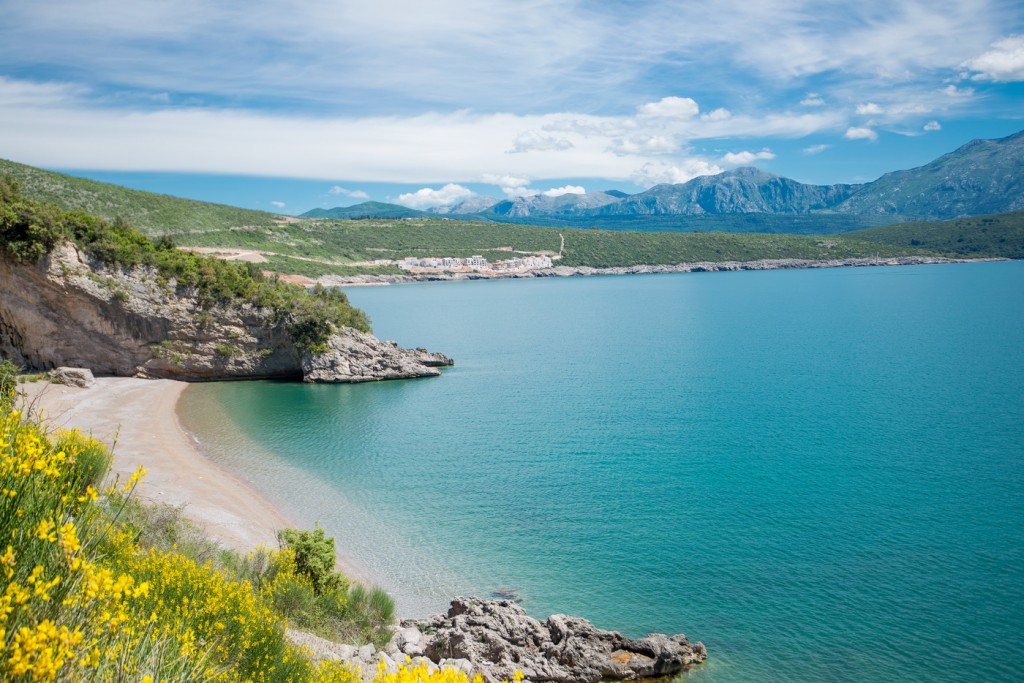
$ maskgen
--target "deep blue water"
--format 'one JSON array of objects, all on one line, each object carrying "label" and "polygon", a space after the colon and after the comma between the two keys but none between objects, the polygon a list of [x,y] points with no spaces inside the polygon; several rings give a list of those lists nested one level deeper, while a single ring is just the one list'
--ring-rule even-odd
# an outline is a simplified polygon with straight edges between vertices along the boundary
[{"label": "deep blue water", "polygon": [[709,662],[687,681],[1015,681],[1024,675],[1024,262],[935,266],[640,276],[434,284],[351,289],[349,298],[369,312],[379,336],[447,352],[459,363],[441,378],[367,385],[311,386],[270,382],[199,385],[187,391],[182,415],[217,460],[250,480],[302,524],[321,523],[355,564],[397,595],[401,612],[420,615],[443,609],[448,595],[513,588],[536,617],[564,611],[637,636],[649,630],[685,633],[709,646]]}]

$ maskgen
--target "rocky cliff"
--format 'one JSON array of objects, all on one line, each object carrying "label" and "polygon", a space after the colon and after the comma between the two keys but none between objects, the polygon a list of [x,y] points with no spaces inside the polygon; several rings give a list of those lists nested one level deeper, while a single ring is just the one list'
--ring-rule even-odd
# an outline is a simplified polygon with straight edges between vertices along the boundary
[{"label": "rocky cliff", "polygon": [[407,350],[348,328],[341,328],[328,340],[326,353],[312,353],[298,348],[288,331],[288,320],[269,309],[249,304],[202,308],[196,298],[177,293],[175,286],[147,267],[122,268],[105,266],[65,241],[35,266],[18,265],[0,256],[0,354],[30,368],[48,369],[60,366],[88,367],[98,374],[196,380],[259,378],[289,378],[320,382],[356,382],[438,375],[438,367],[453,364],[448,357],[423,350]]}]

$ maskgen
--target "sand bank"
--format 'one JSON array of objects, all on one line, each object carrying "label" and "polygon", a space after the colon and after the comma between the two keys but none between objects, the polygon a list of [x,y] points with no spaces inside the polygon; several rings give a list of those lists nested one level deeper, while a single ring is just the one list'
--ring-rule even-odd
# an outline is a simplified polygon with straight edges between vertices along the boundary
[{"label": "sand bank", "polygon": [[185,506],[186,515],[199,524],[217,541],[236,550],[247,551],[261,544],[276,547],[276,530],[291,526],[281,513],[246,484],[205,457],[177,421],[176,404],[188,384],[171,380],[152,380],[129,378],[98,378],[94,387],[83,389],[39,382],[21,385],[33,410],[43,415],[50,427],[76,427],[111,446],[114,457],[111,471],[125,481],[141,463],[149,472],[135,491],[141,499]]}]

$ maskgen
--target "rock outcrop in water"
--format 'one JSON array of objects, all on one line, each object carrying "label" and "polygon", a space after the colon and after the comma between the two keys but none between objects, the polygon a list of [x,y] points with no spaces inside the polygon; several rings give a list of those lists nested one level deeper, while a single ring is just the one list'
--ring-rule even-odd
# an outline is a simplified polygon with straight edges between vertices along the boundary
[{"label": "rock outcrop in water", "polygon": [[149,267],[110,268],[87,256],[71,243],[60,244],[36,266],[20,265],[0,257],[0,355],[28,367],[44,370],[62,366],[89,368],[96,374],[196,380],[264,378],[289,378],[320,382],[357,382],[439,375],[438,367],[453,364],[445,355],[405,349],[349,328],[338,329],[328,341],[328,352],[318,355],[298,348],[288,331],[288,322],[269,309],[249,305],[201,309],[197,299],[179,295]]},{"label": "rock outcrop in water", "polygon": [[447,612],[425,620],[406,620],[391,644],[400,655],[425,656],[433,662],[465,660],[490,681],[511,680],[518,669],[531,681],[552,681],[560,683],[596,683],[603,680],[631,680],[671,676],[706,659],[706,650],[702,643],[692,643],[683,635],[652,634],[642,639],[627,638],[618,633],[599,629],[585,619],[563,615],[553,615],[543,622],[529,616],[521,606],[510,600],[487,600],[476,598],[455,598]]},{"label": "rock outcrop in water", "polygon": [[289,631],[289,639],[306,647],[319,659],[340,659],[360,668],[364,673],[364,683],[370,683],[380,662],[392,671],[409,659],[413,665],[425,664],[430,671],[440,667],[450,667],[471,674],[480,673],[488,683],[514,680],[517,670],[530,682],[596,683],[600,681],[652,679],[675,675],[706,660],[707,652],[702,642],[692,643],[683,635],[652,634],[640,639],[627,638],[618,633],[599,629],[585,619],[556,614],[542,622],[527,615],[523,608],[513,601],[458,597],[453,600],[447,613],[420,620],[405,620],[384,649],[379,651],[372,645],[355,646],[339,644],[303,632]]}]

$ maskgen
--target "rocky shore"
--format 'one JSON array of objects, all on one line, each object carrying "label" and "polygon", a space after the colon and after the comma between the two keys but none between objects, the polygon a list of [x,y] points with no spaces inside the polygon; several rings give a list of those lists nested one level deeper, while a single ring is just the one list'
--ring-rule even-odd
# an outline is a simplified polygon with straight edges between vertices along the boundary
[{"label": "rocky shore", "polygon": [[452,600],[449,610],[428,619],[403,621],[388,645],[378,652],[372,645],[361,646],[341,645],[299,632],[289,632],[292,640],[311,649],[317,657],[344,660],[360,667],[366,681],[371,680],[380,661],[391,670],[410,658],[414,664],[424,664],[429,668],[450,666],[471,674],[480,673],[488,683],[513,680],[518,670],[531,682],[596,683],[609,680],[637,680],[672,676],[704,661],[708,653],[701,642],[692,643],[683,635],[651,634],[644,638],[632,639],[615,632],[598,629],[585,619],[556,614],[542,622],[527,615],[524,609],[513,601],[458,597]]},{"label": "rocky shore", "polygon": [[0,355],[28,368],[47,369],[63,366],[89,368],[97,375],[178,379],[187,381],[268,378],[302,379],[313,382],[358,382],[439,375],[439,367],[454,364],[449,357],[421,349],[409,350],[349,328],[337,329],[327,343],[327,352],[315,353],[298,348],[288,331],[288,321],[271,310],[250,305],[220,306],[204,310],[195,298],[179,295],[151,269],[143,267],[111,269],[87,257],[71,243],[60,244],[37,266],[18,265],[0,257]]}]

